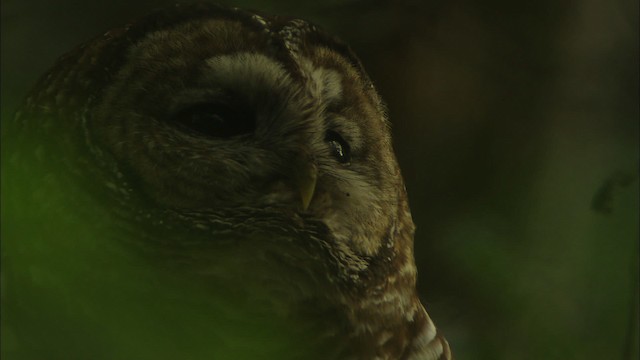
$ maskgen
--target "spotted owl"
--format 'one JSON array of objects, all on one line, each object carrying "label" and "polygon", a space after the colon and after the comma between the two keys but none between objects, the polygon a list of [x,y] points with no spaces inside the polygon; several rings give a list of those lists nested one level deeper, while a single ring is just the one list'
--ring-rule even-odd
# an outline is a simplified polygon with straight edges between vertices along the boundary
[{"label": "spotted owl", "polygon": [[438,332],[417,296],[413,244],[414,228],[401,173],[393,152],[385,107],[358,58],[347,45],[306,21],[208,4],[197,4],[160,10],[88,41],[60,59],[28,96],[12,121],[3,121],[3,213],[3,322],[3,332],[12,340],[6,354],[45,354],[50,358],[312,359],[451,359],[448,343]]}]

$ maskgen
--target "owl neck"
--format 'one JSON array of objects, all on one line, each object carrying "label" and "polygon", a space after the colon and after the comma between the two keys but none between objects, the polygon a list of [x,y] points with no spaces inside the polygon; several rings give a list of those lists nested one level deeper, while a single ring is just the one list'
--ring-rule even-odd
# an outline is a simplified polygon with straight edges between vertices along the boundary
[{"label": "owl neck", "polygon": [[412,327],[415,331],[411,337],[409,342],[405,348],[402,358],[405,359],[447,360],[452,358],[448,343],[444,337],[439,333],[424,307],[420,304],[413,322]]},{"label": "owl neck", "polygon": [[437,331],[434,324],[419,299],[414,289],[406,289],[389,290],[376,294],[372,294],[368,297],[361,300],[350,320],[354,332],[351,337],[351,343],[357,348],[353,350],[358,354],[364,354],[363,358],[392,359],[419,359],[423,360],[450,359],[449,347],[446,341]]},{"label": "owl neck", "polygon": [[[387,243],[383,242],[377,255],[369,261],[369,266],[365,272],[370,275],[360,283],[362,291],[355,294],[352,305],[347,309],[358,309],[350,313],[349,319],[353,332],[351,336],[352,342],[357,348],[356,353],[363,358],[390,359],[418,359],[422,360],[451,359],[448,342],[437,331],[435,326],[419,298],[416,289],[417,272],[413,254],[413,240],[414,228],[409,215],[408,221],[397,221],[391,224],[385,232]],[[405,207],[399,206],[400,212]]]}]

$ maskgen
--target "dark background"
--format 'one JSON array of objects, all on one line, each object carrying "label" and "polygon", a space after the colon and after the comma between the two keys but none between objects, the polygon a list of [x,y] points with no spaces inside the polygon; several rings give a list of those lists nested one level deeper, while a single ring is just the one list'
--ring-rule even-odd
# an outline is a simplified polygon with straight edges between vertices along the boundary
[{"label": "dark background", "polygon": [[[260,2],[244,0],[232,4],[312,20],[349,42],[362,60],[389,107],[397,155],[404,172],[417,230],[415,248],[419,271],[418,288],[433,319],[448,338],[458,359],[634,359],[638,357],[638,133],[639,129],[638,84],[638,0],[531,1],[359,1],[353,0]],[[14,112],[19,100],[56,58],[79,43],[171,1],[2,0],[1,105],[3,121]]]}]

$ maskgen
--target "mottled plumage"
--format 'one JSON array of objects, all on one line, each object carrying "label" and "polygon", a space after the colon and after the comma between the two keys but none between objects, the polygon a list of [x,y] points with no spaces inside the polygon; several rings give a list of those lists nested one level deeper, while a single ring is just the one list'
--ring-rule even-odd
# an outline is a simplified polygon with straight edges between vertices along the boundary
[{"label": "mottled plumage", "polygon": [[[85,201],[99,204],[100,212],[91,222],[99,233],[106,228],[117,230],[111,241],[121,242],[124,249],[143,258],[146,267],[168,269],[178,279],[198,282],[199,286],[237,289],[240,298],[258,299],[263,312],[310,327],[299,331],[318,342],[319,358],[388,359],[450,359],[448,344],[437,332],[415,292],[416,270],[413,257],[413,225],[402,178],[393,151],[384,106],[358,59],[346,45],[305,21],[201,4],[168,8],[95,38],[68,54],[40,81],[3,135],[12,143],[11,160],[15,168],[41,163],[53,168],[46,174],[71,194],[68,204]],[[34,152],[19,144],[35,144]]]}]

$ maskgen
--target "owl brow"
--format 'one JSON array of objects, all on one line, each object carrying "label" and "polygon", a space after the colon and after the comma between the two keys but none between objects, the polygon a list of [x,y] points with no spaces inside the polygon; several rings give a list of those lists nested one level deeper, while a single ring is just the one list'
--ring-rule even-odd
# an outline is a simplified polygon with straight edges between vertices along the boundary
[{"label": "owl brow", "polygon": [[359,59],[348,45],[337,38],[322,31],[318,30],[310,34],[310,43],[316,45],[326,47],[346,59],[350,65],[354,68],[365,82],[367,86],[372,83],[367,73],[365,72],[364,67]]}]

